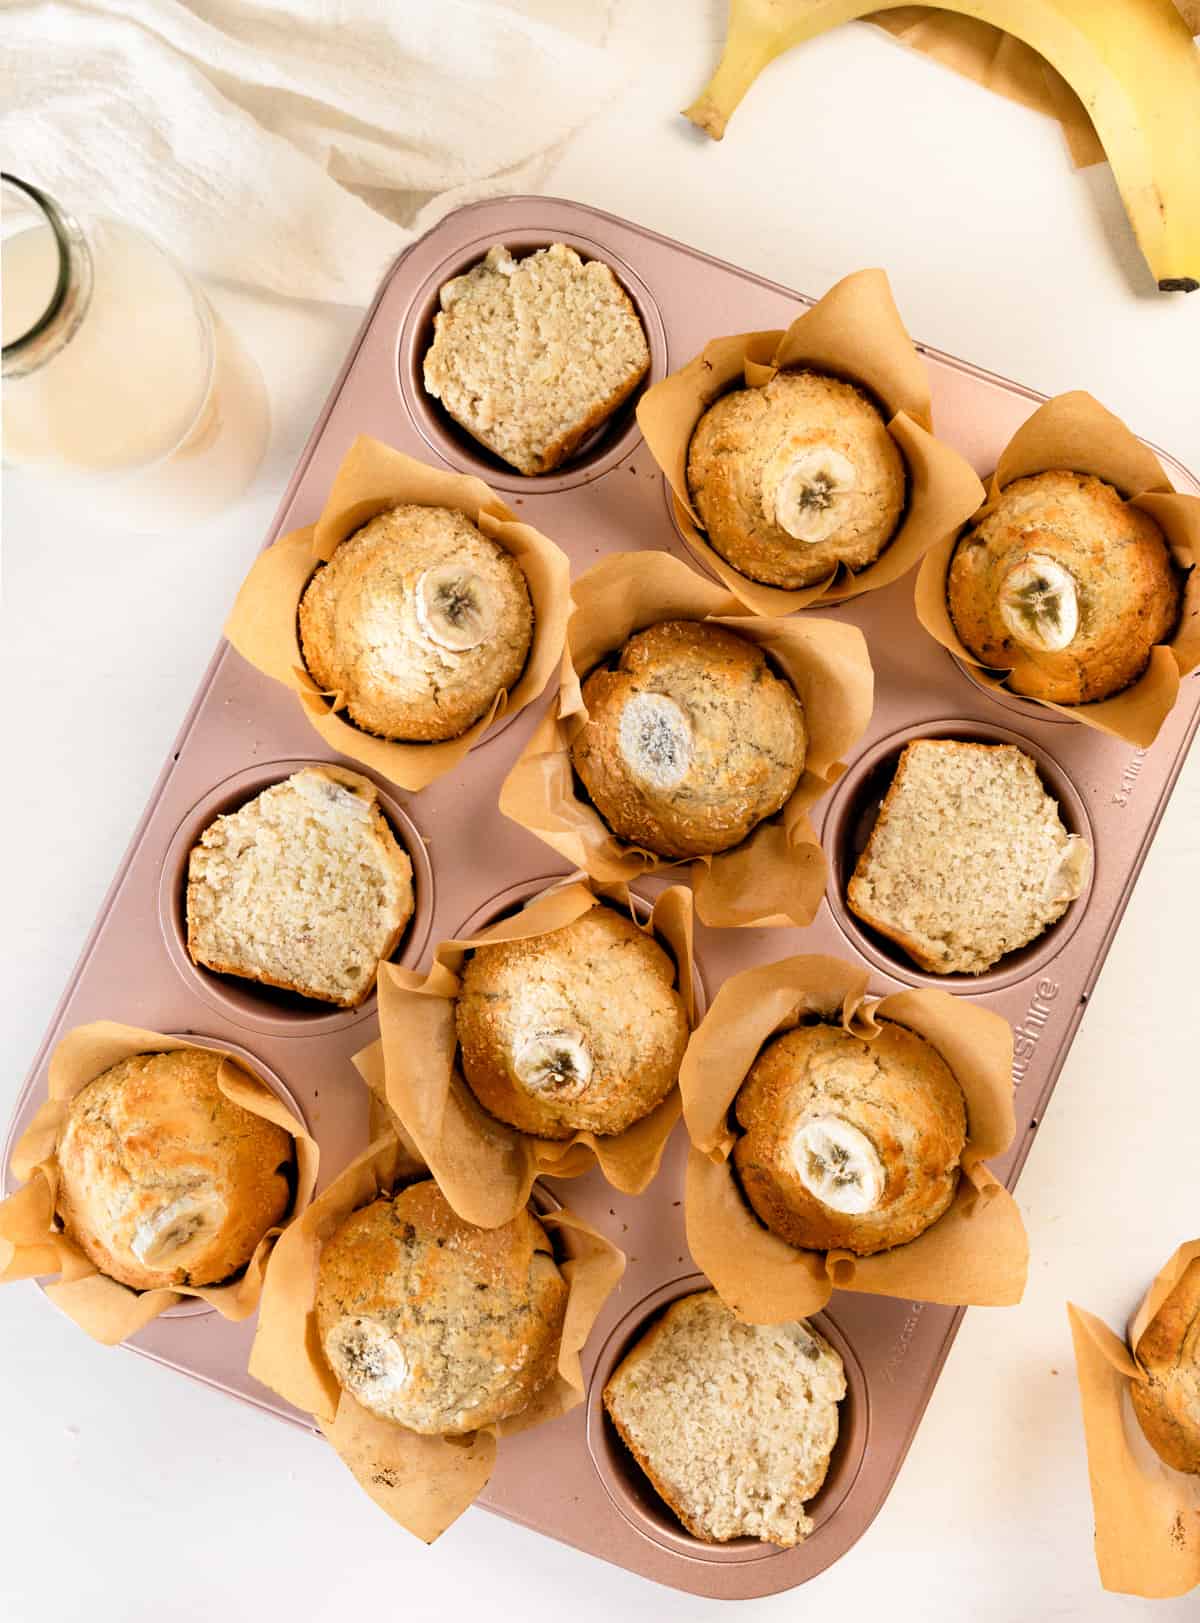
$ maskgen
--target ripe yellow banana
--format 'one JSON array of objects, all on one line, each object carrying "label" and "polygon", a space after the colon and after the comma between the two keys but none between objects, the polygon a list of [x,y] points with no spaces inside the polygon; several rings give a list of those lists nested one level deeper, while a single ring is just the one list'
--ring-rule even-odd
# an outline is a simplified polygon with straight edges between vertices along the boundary
[{"label": "ripe yellow banana", "polygon": [[[1142,251],[1163,291],[1193,291],[1200,287],[1200,54],[1174,0],[944,0],[946,8],[985,21],[1022,39],[1057,68],[1083,101],[1104,147]],[[760,71],[780,53],[830,28],[873,11],[895,9],[903,0],[731,0],[728,34],[722,59],[710,84],[685,115],[716,140],[722,137],[728,120]]]}]

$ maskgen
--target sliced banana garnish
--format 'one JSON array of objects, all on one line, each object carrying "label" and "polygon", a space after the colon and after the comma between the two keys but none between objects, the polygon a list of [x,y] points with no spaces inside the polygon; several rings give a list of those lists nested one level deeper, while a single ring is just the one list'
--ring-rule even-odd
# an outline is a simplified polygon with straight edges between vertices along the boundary
[{"label": "sliced banana garnish", "polygon": [[848,514],[848,499],[858,487],[857,468],[846,456],[829,446],[815,446],[801,451],[784,466],[775,488],[774,515],[776,524],[794,539],[810,544],[826,541],[845,524]]},{"label": "sliced banana garnish", "polygon": [[167,1263],[198,1243],[206,1241],[220,1228],[226,1214],[225,1202],[215,1192],[188,1192],[167,1203],[148,1215],[136,1226],[129,1248],[140,1262],[149,1267]]},{"label": "sliced banana garnish", "polygon": [[410,1378],[410,1365],[402,1347],[385,1325],[371,1318],[343,1318],[331,1329],[326,1344],[327,1357],[337,1366],[341,1380],[353,1395],[377,1402],[400,1391]]},{"label": "sliced banana garnish", "polygon": [[805,1119],[797,1127],[791,1140],[791,1155],[802,1184],[821,1204],[841,1213],[859,1215],[872,1211],[879,1205],[886,1183],[884,1167],[872,1142],[861,1130],[842,1117],[830,1115]]},{"label": "sliced banana garnish", "polygon": [[575,1099],[585,1091],[591,1079],[593,1066],[585,1035],[577,1025],[565,1023],[560,1025],[540,1027],[524,1039],[517,1048],[514,1057],[514,1070],[518,1080],[531,1092],[550,1095],[560,1099]]},{"label": "sliced banana garnish", "polygon": [[653,692],[640,692],[632,695],[622,708],[618,726],[619,749],[632,774],[655,788],[668,789],[676,787],[687,775],[692,759],[692,732],[690,720],[683,708],[667,695]]},{"label": "sliced banana garnish", "polygon": [[429,640],[450,651],[463,652],[480,645],[492,634],[495,624],[493,595],[487,583],[475,572],[454,564],[442,564],[423,571],[417,579],[415,587],[415,607],[417,620]]},{"label": "sliced banana garnish", "polygon": [[1052,902],[1068,902],[1076,900],[1084,889],[1090,872],[1092,856],[1090,844],[1081,835],[1071,835],[1063,852],[1051,869],[1047,885],[1047,898]]},{"label": "sliced banana garnish", "polygon": [[1012,637],[1022,646],[1044,652],[1057,652],[1069,646],[1076,636],[1079,620],[1077,587],[1073,576],[1062,564],[1045,554],[1028,553],[1008,572],[1001,585],[998,601],[1000,616]]}]

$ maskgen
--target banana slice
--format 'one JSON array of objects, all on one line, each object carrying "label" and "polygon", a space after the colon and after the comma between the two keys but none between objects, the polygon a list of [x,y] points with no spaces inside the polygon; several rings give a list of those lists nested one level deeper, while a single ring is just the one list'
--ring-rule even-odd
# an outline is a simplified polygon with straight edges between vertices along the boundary
[{"label": "banana slice", "polygon": [[326,1340],[326,1354],[342,1381],[353,1395],[376,1403],[399,1392],[410,1378],[410,1366],[402,1347],[385,1325],[371,1318],[344,1318],[334,1325]]},{"label": "banana slice", "polygon": [[1069,902],[1077,899],[1085,887],[1090,870],[1092,855],[1089,843],[1082,836],[1071,835],[1061,856],[1052,868],[1047,885],[1047,898],[1052,902]]},{"label": "banana slice", "polygon": [[584,1032],[577,1025],[565,1024],[540,1027],[520,1043],[514,1055],[514,1070],[518,1079],[530,1092],[548,1094],[560,1099],[578,1098],[590,1084],[593,1067]]},{"label": "banana slice", "polygon": [[655,788],[668,789],[676,787],[688,773],[692,759],[692,729],[687,713],[668,695],[652,692],[641,692],[631,695],[622,709],[618,726],[619,749],[632,774]]},{"label": "banana slice", "polygon": [[1057,652],[1069,646],[1076,636],[1079,621],[1077,588],[1073,576],[1063,565],[1045,554],[1028,553],[1008,572],[1001,584],[998,602],[1000,615],[1009,633],[1022,646],[1042,652]]},{"label": "banana slice", "polygon": [[786,464],[775,487],[774,516],[777,525],[794,539],[810,544],[826,541],[846,523],[851,498],[858,485],[857,469],[849,459],[832,447],[819,445],[801,451]]},{"label": "banana slice", "polygon": [[491,590],[481,576],[456,564],[443,564],[423,571],[417,579],[415,587],[415,607],[418,623],[430,641],[452,652],[465,652],[485,642],[495,629],[495,615]]},{"label": "banana slice", "polygon": [[885,1170],[875,1147],[863,1132],[844,1118],[831,1115],[806,1119],[796,1127],[791,1144],[791,1154],[801,1182],[816,1199],[832,1210],[847,1214],[860,1215],[874,1210],[880,1204],[886,1181]]},{"label": "banana slice", "polygon": [[144,1266],[154,1267],[178,1260],[182,1253],[206,1241],[219,1229],[225,1218],[225,1202],[216,1193],[190,1191],[163,1205],[143,1219],[137,1226],[130,1243],[130,1250]]}]

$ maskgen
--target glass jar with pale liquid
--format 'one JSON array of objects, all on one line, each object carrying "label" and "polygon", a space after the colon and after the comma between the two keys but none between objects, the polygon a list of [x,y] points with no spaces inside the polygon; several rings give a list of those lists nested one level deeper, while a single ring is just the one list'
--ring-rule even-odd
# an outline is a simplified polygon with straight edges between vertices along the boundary
[{"label": "glass jar with pale liquid", "polygon": [[3,341],[1,406],[4,462],[83,491],[109,515],[139,528],[156,528],[208,515],[235,498],[250,483],[265,448],[269,424],[265,390],[256,367],[179,266],[146,235],[116,219],[98,218],[85,226],[38,189],[5,174],[0,185],[0,327]]}]

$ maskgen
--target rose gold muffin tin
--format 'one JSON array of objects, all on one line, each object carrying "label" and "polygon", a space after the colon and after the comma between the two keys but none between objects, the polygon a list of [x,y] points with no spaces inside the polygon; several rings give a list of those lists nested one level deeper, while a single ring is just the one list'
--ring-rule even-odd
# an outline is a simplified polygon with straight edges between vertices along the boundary
[{"label": "rose gold muffin tin", "polygon": [[[995,1171],[1015,1182],[1198,721],[1200,682],[1191,679],[1152,749],[1135,749],[1018,699],[986,692],[916,624],[911,578],[828,612],[865,630],[876,672],[876,712],[859,752],[815,816],[831,865],[828,901],[809,930],[697,931],[697,963],[709,995],[735,969],[800,952],[827,952],[865,962],[877,995],[908,985],[945,984],[1003,1013],[1017,1029],[1017,1140]],[[894,1481],[962,1315],[952,1309],[840,1292],[816,1322],[844,1356],[850,1386],[831,1474],[812,1507],[817,1530],[789,1553],[752,1541],[708,1547],[687,1535],[656,1498],[609,1428],[599,1398],[604,1379],[635,1335],[675,1297],[701,1285],[683,1238],[683,1127],[672,1138],[659,1178],[642,1198],[621,1197],[594,1174],[554,1189],[628,1251],[628,1269],[584,1353],[592,1378],[585,1404],[564,1419],[506,1441],[482,1502],[494,1511],[672,1587],[728,1599],[775,1593],[805,1581],[842,1555],[867,1528]],[[569,553],[576,574],[611,551],[663,547],[691,562],[673,523],[664,482],[639,437],[632,405],[592,439],[568,467],[542,479],[522,478],[473,443],[423,393],[419,373],[440,285],[501,240],[517,251],[561,240],[610,263],[638,306],[650,340],[653,380],[689,359],[711,335],[787,325],[805,299],[617,218],[563,201],[517,197],[458,210],[407,251],[388,274],[302,456],[266,540],[315,519],[339,462],[356,434],[367,433],[418,457],[480,475]],[[209,821],[305,763],[329,757],[292,696],[222,645],[208,670],[21,1093],[7,1151],[44,1093],[47,1054],[64,1029],[100,1017],[231,1043],[257,1058],[298,1100],[322,1151],[323,1184],[367,1141],[367,1094],[349,1059],[377,1033],[373,998],[359,1011],[331,1011],[192,967],[184,948],[182,898],[188,848]],[[979,978],[940,980],[916,971],[893,946],[860,927],[843,905],[843,887],[904,741],[929,734],[1015,742],[1034,756],[1071,829],[1088,835],[1096,854],[1091,888],[1042,939]],[[431,944],[484,921],[563,870],[553,852],[496,812],[498,788],[541,710],[538,703],[481,742],[460,767],[418,794],[402,796],[380,783],[383,808],[415,860],[416,912],[397,958],[410,965],[426,962]],[[254,1321],[238,1325],[194,1306],[158,1319],[131,1340],[135,1350],[293,1422],[310,1423],[245,1373]],[[986,476],[1008,438],[1041,396],[927,348],[937,429]],[[1200,483],[1169,458],[1163,460],[1180,490],[1200,491]]]}]

